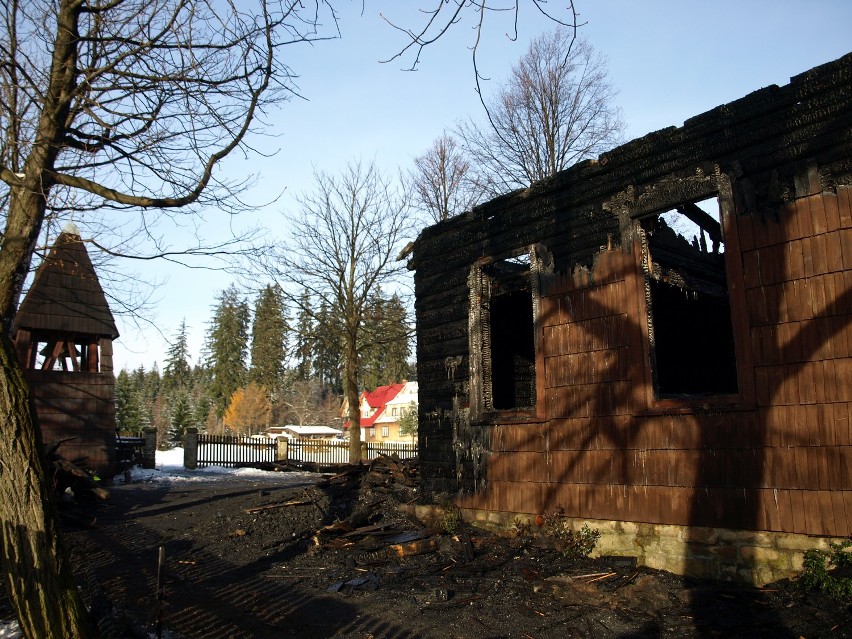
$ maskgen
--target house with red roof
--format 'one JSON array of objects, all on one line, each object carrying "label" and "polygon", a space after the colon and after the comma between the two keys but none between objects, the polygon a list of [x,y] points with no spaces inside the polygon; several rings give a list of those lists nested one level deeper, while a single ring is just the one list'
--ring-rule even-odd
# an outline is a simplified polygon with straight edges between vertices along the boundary
[{"label": "house with red roof", "polygon": [[[417,407],[417,382],[404,382],[378,387],[372,391],[363,391],[360,395],[360,413],[361,439],[365,442],[410,442],[410,436],[401,436],[400,431],[400,420],[406,411]],[[344,417],[348,412],[348,405],[345,400],[341,413]],[[344,425],[345,430],[349,428],[348,419]]]}]

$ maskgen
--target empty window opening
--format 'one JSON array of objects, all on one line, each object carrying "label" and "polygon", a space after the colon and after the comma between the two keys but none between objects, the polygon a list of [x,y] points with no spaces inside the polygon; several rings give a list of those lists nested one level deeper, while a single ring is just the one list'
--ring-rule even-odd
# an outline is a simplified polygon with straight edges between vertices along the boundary
[{"label": "empty window opening", "polygon": [[733,394],[738,392],[736,364],[720,214],[717,197],[686,204],[642,220],[645,237],[646,296],[649,307],[648,323],[652,349],[652,364],[656,390],[659,396],[721,394]]},{"label": "empty window opening", "polygon": [[533,407],[535,403],[535,353],[532,296],[528,290],[520,290],[493,297],[491,303],[490,321],[491,347],[491,380],[493,409],[500,410]]},{"label": "empty window opening", "polygon": [[539,277],[545,268],[546,248],[535,244],[521,254],[498,259],[486,258],[473,265],[469,276],[470,294],[470,400],[472,420],[479,419],[485,412],[515,410],[530,411],[535,409],[537,400],[536,356],[537,342],[537,319],[539,312]]}]

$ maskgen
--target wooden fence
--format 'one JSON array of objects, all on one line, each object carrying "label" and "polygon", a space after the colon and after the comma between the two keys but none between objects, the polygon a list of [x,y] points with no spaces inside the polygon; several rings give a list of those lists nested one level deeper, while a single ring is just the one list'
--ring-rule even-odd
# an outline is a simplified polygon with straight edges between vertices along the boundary
[{"label": "wooden fence", "polygon": [[[197,433],[196,429],[187,429],[184,441],[184,466],[189,469],[211,466],[233,467],[272,462],[309,463],[318,467],[326,465],[345,464],[349,459],[349,443],[342,441],[314,440],[293,440],[250,437],[218,436]],[[382,454],[389,455],[395,454],[404,459],[417,456],[417,444],[362,442],[361,447],[361,457],[363,461],[370,461]]]},{"label": "wooden fence", "polygon": [[[265,462],[276,462],[277,452],[276,441],[272,439],[230,436],[220,436],[204,434],[188,434],[185,443],[184,455],[186,468],[196,468],[210,466],[235,467]],[[195,456],[194,465],[192,464],[191,445],[193,437],[195,441]]]},{"label": "wooden fence", "polygon": [[[349,443],[344,441],[310,440],[287,440],[283,447],[286,451],[283,457],[290,462],[312,462],[321,465],[340,464],[349,463]],[[417,444],[361,442],[361,460],[370,461],[382,454],[389,455],[395,454],[404,459],[417,456]]]}]

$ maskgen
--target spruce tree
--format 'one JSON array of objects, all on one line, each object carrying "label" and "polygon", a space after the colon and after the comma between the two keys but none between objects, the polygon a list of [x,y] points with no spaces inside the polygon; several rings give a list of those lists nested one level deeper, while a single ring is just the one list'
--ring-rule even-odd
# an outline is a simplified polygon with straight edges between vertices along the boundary
[{"label": "spruce tree", "polygon": [[312,359],[315,337],[315,328],[312,313],[310,296],[307,290],[303,290],[298,303],[299,308],[296,325],[296,342],[294,352],[296,364],[294,373],[297,380],[308,381],[312,376],[313,363]]},{"label": "spruce tree", "polygon": [[361,356],[362,381],[365,388],[372,389],[378,386],[400,382],[408,378],[410,368],[408,361],[410,354],[409,332],[405,307],[400,298],[395,294],[386,299],[380,290],[371,297],[365,317],[360,350]]},{"label": "spruce tree", "polygon": [[314,375],[326,389],[335,394],[342,394],[343,386],[342,364],[343,360],[343,328],[341,318],[334,316],[328,304],[323,300],[317,313],[315,327],[323,327],[315,331],[313,342],[313,361]]},{"label": "spruce tree", "polygon": [[413,443],[416,439],[418,434],[418,410],[417,405],[412,401],[404,411],[399,421],[399,432],[401,436],[410,436]]},{"label": "spruce tree", "polygon": [[144,417],[145,411],[140,390],[140,386],[126,370],[121,370],[116,379],[115,392],[116,426],[119,433],[126,435],[137,435],[148,423]]},{"label": "spruce tree", "polygon": [[247,372],[246,362],[248,346],[249,310],[247,302],[241,298],[235,286],[231,285],[220,294],[208,332],[206,345],[207,363],[211,377],[210,382],[210,395],[218,416],[222,416],[232,394],[245,383]]},{"label": "spruce tree", "polygon": [[283,379],[286,354],[288,325],[285,313],[283,297],[280,287],[269,285],[262,290],[256,301],[251,343],[251,366],[248,379],[267,390],[273,397],[278,390]]},{"label": "spruce tree", "polygon": [[170,424],[169,439],[176,445],[183,441],[184,434],[187,428],[196,426],[196,420],[193,408],[187,390],[180,389],[174,392],[173,396],[169,398],[169,412]]},{"label": "spruce tree", "polygon": [[386,360],[386,377],[390,383],[411,379],[410,370],[411,343],[410,338],[412,332],[408,319],[408,313],[402,300],[397,294],[393,294],[385,303],[382,336],[384,341],[383,348]]},{"label": "spruce tree", "polygon": [[191,370],[186,323],[183,319],[174,340],[171,342],[166,355],[162,380],[163,389],[167,392],[186,389],[190,383]]}]

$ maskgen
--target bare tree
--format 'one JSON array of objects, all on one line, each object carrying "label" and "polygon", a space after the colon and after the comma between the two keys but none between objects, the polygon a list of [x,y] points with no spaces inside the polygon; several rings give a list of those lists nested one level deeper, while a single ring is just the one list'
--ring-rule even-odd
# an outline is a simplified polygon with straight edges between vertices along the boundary
[{"label": "bare tree", "polygon": [[46,473],[41,442],[27,388],[8,333],[37,240],[49,212],[75,210],[84,215],[135,208],[139,231],[156,240],[150,228],[168,212],[213,204],[227,208],[242,185],[213,175],[219,161],[241,147],[267,105],[286,99],[295,91],[291,72],[277,54],[281,46],[318,38],[316,27],[324,2],[307,3],[285,0],[254,0],[253,4],[207,0],[7,0],[0,11],[0,203],[5,214],[5,227],[0,244],[0,313],[6,330],[0,331],[0,363],[3,367],[0,400],[0,512],[4,579],[26,638],[89,637],[95,634],[76,589],[60,538],[55,504]]},{"label": "bare tree", "polygon": [[408,199],[374,165],[359,163],[349,164],[339,177],[316,171],[314,191],[300,197],[301,211],[291,219],[292,239],[280,252],[277,261],[277,278],[290,284],[287,289],[294,291],[293,303],[299,304],[298,295],[306,289],[319,303],[312,304],[312,309],[327,305],[330,312],[323,318],[315,313],[316,330],[340,334],[342,338],[344,369],[344,394],[349,403],[350,439],[350,462],[360,461],[359,364],[359,341],[371,296],[378,288],[396,281],[404,268],[396,259],[411,229]]},{"label": "bare tree", "polygon": [[314,424],[329,425],[337,421],[339,417],[340,408],[339,397],[326,392],[319,380],[315,378],[307,379],[300,379],[296,378],[289,383],[283,393],[282,402],[286,410],[285,414],[287,422],[302,426]]},{"label": "bare tree", "polygon": [[439,222],[447,219],[451,216],[466,211],[479,202],[485,192],[475,176],[470,163],[454,137],[446,133],[433,142],[432,148],[414,159],[414,167],[410,172],[414,197],[433,222]]},{"label": "bare tree", "polygon": [[457,134],[492,195],[527,186],[536,181],[549,177],[581,160],[595,156],[614,145],[619,139],[624,127],[620,111],[613,103],[616,92],[608,80],[606,60],[584,39],[575,37],[574,30],[558,28],[533,40],[527,51],[512,69],[509,77],[486,107],[487,121],[481,125],[469,120],[458,125]]}]

